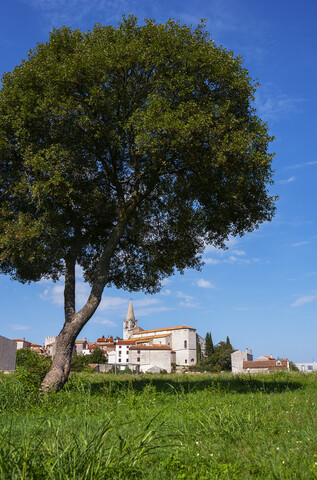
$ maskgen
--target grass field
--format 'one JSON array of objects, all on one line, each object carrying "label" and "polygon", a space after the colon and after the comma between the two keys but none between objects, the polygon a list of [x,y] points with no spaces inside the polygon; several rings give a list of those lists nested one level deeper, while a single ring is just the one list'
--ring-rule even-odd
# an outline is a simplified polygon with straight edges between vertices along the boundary
[{"label": "grass field", "polygon": [[26,388],[14,375],[0,377],[0,424],[1,432],[0,455],[0,479],[92,479],[240,479],[317,479],[317,375],[276,373],[272,375],[254,377],[223,375],[164,375],[116,376],[95,373],[91,374],[74,374],[62,392],[42,397]]}]

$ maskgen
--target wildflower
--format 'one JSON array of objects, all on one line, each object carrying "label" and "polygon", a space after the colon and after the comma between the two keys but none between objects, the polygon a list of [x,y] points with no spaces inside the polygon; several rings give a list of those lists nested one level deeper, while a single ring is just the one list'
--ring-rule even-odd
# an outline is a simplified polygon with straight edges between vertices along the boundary
[{"label": "wildflower", "polygon": [[199,453],[197,453],[197,456],[199,456]]},{"label": "wildflower", "polygon": [[280,450],[278,446],[276,449],[278,452]]},{"label": "wildflower", "polygon": [[209,455],[211,456],[212,457],[213,457],[213,453]]},{"label": "wildflower", "polygon": [[199,445],[199,441],[196,441],[196,445]]}]

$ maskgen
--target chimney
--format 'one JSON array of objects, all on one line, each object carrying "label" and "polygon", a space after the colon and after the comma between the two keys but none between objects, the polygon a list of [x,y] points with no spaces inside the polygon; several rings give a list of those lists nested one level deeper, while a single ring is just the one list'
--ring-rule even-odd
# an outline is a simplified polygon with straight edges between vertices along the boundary
[{"label": "chimney", "polygon": [[271,358],[273,358],[273,355],[271,353]]},{"label": "chimney", "polygon": [[248,355],[248,348],[246,348],[246,352]]},{"label": "chimney", "polygon": [[250,349],[250,355],[252,355],[252,349]]}]

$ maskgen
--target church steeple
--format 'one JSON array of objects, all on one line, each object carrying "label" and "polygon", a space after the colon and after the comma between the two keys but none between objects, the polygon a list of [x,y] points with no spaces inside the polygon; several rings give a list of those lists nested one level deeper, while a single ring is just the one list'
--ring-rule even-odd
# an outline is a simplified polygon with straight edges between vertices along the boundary
[{"label": "church steeple", "polygon": [[133,320],[135,321],[134,311],[133,309],[132,300],[130,300],[129,307],[128,306],[128,311],[127,315],[126,320]]},{"label": "church steeple", "polygon": [[127,341],[130,337],[130,332],[133,328],[137,327],[137,319],[135,319],[135,317],[133,309],[132,300],[131,300],[129,304],[128,311],[126,318],[123,323],[123,339]]}]

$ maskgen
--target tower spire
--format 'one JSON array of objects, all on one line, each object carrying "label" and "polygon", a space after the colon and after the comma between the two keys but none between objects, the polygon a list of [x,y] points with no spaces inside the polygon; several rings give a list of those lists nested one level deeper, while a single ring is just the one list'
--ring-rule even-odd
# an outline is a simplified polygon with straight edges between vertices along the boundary
[{"label": "tower spire", "polygon": [[132,300],[130,300],[129,307],[128,306],[128,311],[127,315],[126,320],[135,320],[134,310],[133,309]]}]

